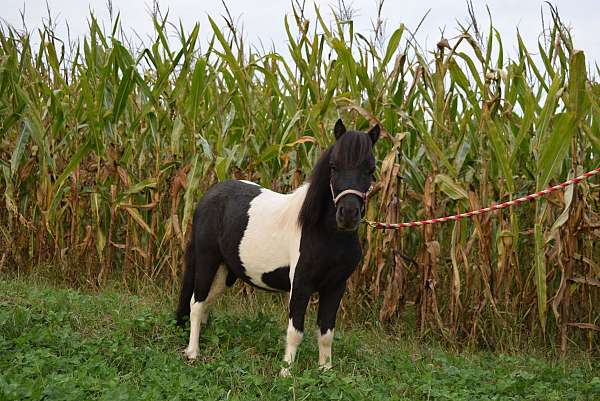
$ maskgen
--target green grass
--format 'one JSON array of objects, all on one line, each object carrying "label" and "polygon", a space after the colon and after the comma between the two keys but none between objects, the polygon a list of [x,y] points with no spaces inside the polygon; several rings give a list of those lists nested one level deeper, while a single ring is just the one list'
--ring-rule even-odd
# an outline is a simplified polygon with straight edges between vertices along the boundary
[{"label": "green grass", "polygon": [[599,361],[570,359],[557,362],[545,358],[469,352],[457,354],[412,339],[355,322],[343,325],[337,330],[334,345],[334,369],[322,374],[317,368],[317,346],[312,330],[307,330],[291,379],[276,376],[281,364],[285,319],[281,296],[262,295],[249,303],[231,294],[215,306],[210,322],[201,335],[201,358],[194,364],[187,363],[180,354],[187,341],[187,331],[174,326],[172,319],[173,298],[157,291],[148,291],[148,295],[130,295],[121,290],[105,290],[99,293],[88,293],[15,279],[3,279],[0,286],[0,400],[166,399],[293,400],[327,399],[388,400],[600,400]]}]

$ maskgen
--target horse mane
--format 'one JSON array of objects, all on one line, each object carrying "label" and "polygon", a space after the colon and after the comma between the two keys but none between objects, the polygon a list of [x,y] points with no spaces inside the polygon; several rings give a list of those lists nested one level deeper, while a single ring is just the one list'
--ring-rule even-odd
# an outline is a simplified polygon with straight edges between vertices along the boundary
[{"label": "horse mane", "polygon": [[310,227],[314,226],[319,222],[327,207],[331,197],[329,186],[330,178],[330,167],[329,163],[333,148],[333,144],[320,157],[312,171],[309,180],[310,183],[303,203],[302,204],[298,218],[299,223],[301,227]]},{"label": "horse mane", "polygon": [[372,144],[371,140],[367,134],[361,132],[347,131],[336,142],[323,152],[312,171],[308,180],[310,184],[305,198],[299,213],[298,220],[301,227],[314,227],[320,222],[329,205],[333,202],[330,187],[330,164],[332,157],[335,161],[338,168],[350,168],[354,167],[372,156]]}]

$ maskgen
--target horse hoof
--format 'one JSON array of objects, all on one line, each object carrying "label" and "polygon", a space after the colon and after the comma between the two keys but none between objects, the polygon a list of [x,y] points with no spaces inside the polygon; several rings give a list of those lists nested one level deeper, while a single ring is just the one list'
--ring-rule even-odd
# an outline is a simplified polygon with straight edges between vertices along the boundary
[{"label": "horse hoof", "polygon": [[289,377],[291,376],[291,372],[290,372],[289,368],[282,368],[279,374],[280,377]]},{"label": "horse hoof", "polygon": [[322,372],[324,372],[330,370],[332,368],[332,364],[330,363],[325,363],[327,364],[320,365],[319,368]]},{"label": "horse hoof", "polygon": [[184,352],[184,353],[186,357],[189,361],[194,361],[197,359],[198,355],[198,350],[196,349],[192,349],[186,348]]}]

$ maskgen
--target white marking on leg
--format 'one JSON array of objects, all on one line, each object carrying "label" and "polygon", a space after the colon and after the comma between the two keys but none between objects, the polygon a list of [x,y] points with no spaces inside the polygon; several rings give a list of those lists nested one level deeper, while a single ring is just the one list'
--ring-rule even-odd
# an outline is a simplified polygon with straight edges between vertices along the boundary
[{"label": "white marking on leg", "polygon": [[186,357],[191,360],[195,360],[198,356],[200,327],[203,307],[203,302],[196,302],[193,294],[190,303],[190,334],[188,347],[186,348],[185,353]]},{"label": "white marking on leg", "polygon": [[321,369],[326,370],[330,369],[332,366],[331,357],[332,359],[331,353],[332,345],[334,334],[334,329],[328,329],[325,334],[321,334],[319,330],[318,344],[319,346],[319,365]]},{"label": "white marking on leg", "polygon": [[221,264],[216,272],[208,294],[205,300],[201,302],[196,302],[194,293],[192,296],[190,302],[190,335],[188,347],[186,348],[185,353],[188,359],[194,360],[198,357],[200,327],[207,322],[208,318],[209,307],[216,298],[219,295],[223,292],[226,286],[227,268]]},{"label": "white marking on leg", "polygon": [[290,375],[290,368],[295,358],[296,353],[298,347],[302,341],[303,337],[303,332],[299,331],[293,326],[292,319],[289,319],[288,328],[287,327],[286,346],[284,360],[289,366],[283,368],[280,372],[280,376],[286,377]]}]

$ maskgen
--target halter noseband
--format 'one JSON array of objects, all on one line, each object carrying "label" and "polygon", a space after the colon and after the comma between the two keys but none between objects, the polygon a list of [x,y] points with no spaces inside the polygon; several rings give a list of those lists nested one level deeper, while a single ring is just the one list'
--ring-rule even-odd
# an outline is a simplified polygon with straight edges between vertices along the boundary
[{"label": "halter noseband", "polygon": [[363,203],[362,204],[362,213],[364,213],[366,206],[368,195],[371,191],[372,187],[366,192],[362,192],[354,189],[347,189],[340,192],[337,196],[335,195],[331,181],[330,182],[330,188],[334,205],[335,207],[339,201],[343,196],[351,194],[355,195],[362,199]]}]

